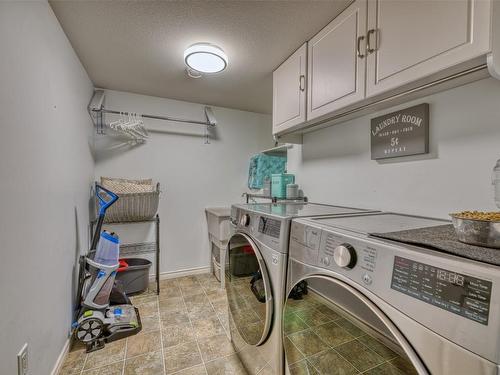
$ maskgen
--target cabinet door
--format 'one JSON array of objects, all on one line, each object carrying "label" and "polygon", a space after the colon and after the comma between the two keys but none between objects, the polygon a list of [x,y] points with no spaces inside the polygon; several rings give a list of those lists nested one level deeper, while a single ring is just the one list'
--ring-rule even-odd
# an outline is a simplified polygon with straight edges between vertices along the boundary
[{"label": "cabinet door", "polygon": [[360,100],[365,98],[365,43],[367,5],[366,0],[357,0],[308,42],[308,121],[339,109]]},{"label": "cabinet door", "polygon": [[416,0],[373,0],[368,3],[368,26],[367,41],[368,45],[367,68],[367,96],[372,96],[425,77],[484,54],[490,50],[489,32],[491,4],[489,0],[464,0],[442,1]]},{"label": "cabinet door", "polygon": [[307,42],[292,55],[273,72],[273,134],[277,133],[298,124],[306,121],[306,97],[305,92],[306,86]]}]

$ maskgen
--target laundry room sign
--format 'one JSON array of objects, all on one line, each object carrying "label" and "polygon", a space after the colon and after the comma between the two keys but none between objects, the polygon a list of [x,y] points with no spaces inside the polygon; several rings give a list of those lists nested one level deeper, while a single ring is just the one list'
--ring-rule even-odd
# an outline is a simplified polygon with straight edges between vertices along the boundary
[{"label": "laundry room sign", "polygon": [[371,120],[371,159],[374,160],[398,157],[411,155],[424,154],[429,152],[429,103],[424,103],[419,105],[411,107],[378,117]]}]

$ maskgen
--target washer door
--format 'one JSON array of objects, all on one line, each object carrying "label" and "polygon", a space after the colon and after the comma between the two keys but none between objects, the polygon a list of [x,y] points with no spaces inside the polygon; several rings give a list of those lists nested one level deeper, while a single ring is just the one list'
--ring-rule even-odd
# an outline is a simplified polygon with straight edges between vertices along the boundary
[{"label": "washer door", "polygon": [[226,269],[226,289],[232,322],[243,340],[249,345],[259,345],[265,341],[270,331],[273,313],[273,301],[269,277],[263,257],[255,243],[246,234],[236,233],[230,239],[228,245],[228,253],[229,263]]},{"label": "washer door", "polygon": [[312,276],[299,281],[288,294],[284,311],[284,343],[287,366],[291,374],[331,374],[334,367],[339,374],[415,375],[428,375],[427,370],[407,341],[387,316],[368,299],[354,288],[334,278],[323,276]]}]

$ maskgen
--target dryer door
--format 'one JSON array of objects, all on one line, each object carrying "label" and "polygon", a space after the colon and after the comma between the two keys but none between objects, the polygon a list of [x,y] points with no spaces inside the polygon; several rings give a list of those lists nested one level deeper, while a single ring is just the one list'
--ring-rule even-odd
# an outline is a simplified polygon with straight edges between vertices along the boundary
[{"label": "dryer door", "polygon": [[392,322],[366,297],[350,286],[334,278],[323,276],[312,276],[304,279],[296,284],[289,293],[284,310],[284,344],[288,369],[290,374],[331,374],[331,369],[336,368],[338,373],[346,374],[395,375],[423,375],[429,373],[413,349]]},{"label": "dryer door", "polygon": [[242,340],[251,345],[258,345],[264,342],[269,334],[273,313],[273,300],[270,281],[264,260],[257,246],[247,234],[237,233],[230,238],[228,245],[228,253],[229,263],[226,269],[226,288],[230,313],[230,328],[233,341],[237,341],[233,335],[238,334]]}]

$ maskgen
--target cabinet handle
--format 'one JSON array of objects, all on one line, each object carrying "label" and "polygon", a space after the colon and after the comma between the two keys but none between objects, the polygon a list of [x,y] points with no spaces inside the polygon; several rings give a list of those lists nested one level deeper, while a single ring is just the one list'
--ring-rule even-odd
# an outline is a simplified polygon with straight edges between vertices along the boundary
[{"label": "cabinet handle", "polygon": [[359,58],[364,58],[365,56],[365,55],[361,53],[360,46],[361,42],[366,38],[363,36],[359,36],[357,40],[357,54]]},{"label": "cabinet handle", "polygon": [[305,75],[300,75],[299,80],[299,88],[301,92],[302,90],[302,93],[305,89]]},{"label": "cabinet handle", "polygon": [[[371,54],[371,53],[375,52],[378,48],[378,29],[370,29],[367,34],[367,52]],[[375,42],[375,48],[372,48],[371,39],[372,41],[371,37],[374,33],[376,37]]]}]

